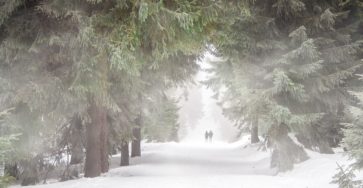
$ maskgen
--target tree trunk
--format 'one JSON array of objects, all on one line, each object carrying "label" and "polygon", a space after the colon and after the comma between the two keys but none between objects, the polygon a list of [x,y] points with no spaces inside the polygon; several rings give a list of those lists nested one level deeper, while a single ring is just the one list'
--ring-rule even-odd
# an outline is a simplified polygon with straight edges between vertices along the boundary
[{"label": "tree trunk", "polygon": [[92,103],[88,111],[89,115],[91,119],[91,123],[87,126],[86,131],[86,137],[87,141],[86,152],[85,175],[85,177],[95,177],[99,176],[103,172],[107,172],[108,168],[108,164],[107,133],[108,129],[106,111],[105,109]]},{"label": "tree trunk", "polygon": [[289,170],[291,170],[296,162],[297,163],[304,161],[308,159],[308,157],[303,147],[299,146],[288,136],[289,129],[286,124],[282,124],[278,126],[273,128],[269,133],[271,137],[273,145],[273,151],[271,159],[271,167],[275,167],[281,172]]},{"label": "tree trunk", "polygon": [[252,121],[251,136],[251,144],[257,143],[260,142],[258,132],[258,117],[257,117]]},{"label": "tree trunk", "polygon": [[71,123],[72,123],[71,142],[71,158],[70,163],[71,165],[75,164],[79,164],[83,162],[84,155],[83,151],[82,136],[83,136],[82,131],[82,119],[78,116],[80,115],[74,115],[74,116]]},{"label": "tree trunk", "polygon": [[8,175],[13,177],[17,179],[15,180],[19,180],[19,174],[18,165],[15,163],[11,163],[13,164],[5,164],[4,171],[5,174],[9,174]]},{"label": "tree trunk", "polygon": [[113,154],[111,155],[116,155],[118,152],[116,144],[112,144],[112,146],[110,146],[110,150],[109,153]]},{"label": "tree trunk", "polygon": [[121,146],[121,161],[120,166],[128,166],[129,164],[129,143],[126,141],[124,141]]},{"label": "tree trunk", "polygon": [[22,178],[21,185],[23,186],[34,185],[38,183],[39,181],[39,177],[40,177],[38,168],[37,167],[37,163],[36,159],[30,159],[32,160],[24,161],[22,165],[23,169],[23,171],[21,175],[21,180]]},{"label": "tree trunk", "polygon": [[133,137],[134,137],[132,141],[132,146],[131,157],[141,156],[141,129],[140,127],[137,127],[133,128]]},{"label": "tree trunk", "polygon": [[70,165],[79,164],[83,162],[84,155],[83,151],[83,147],[78,145],[74,146],[72,146],[71,151],[71,156]]},{"label": "tree trunk", "polygon": [[109,164],[108,157],[109,152],[108,145],[109,145],[108,138],[108,131],[109,133],[108,126],[107,115],[105,112],[105,122],[104,126],[102,126],[100,137],[101,143],[101,172],[103,173],[108,172],[109,168]]}]

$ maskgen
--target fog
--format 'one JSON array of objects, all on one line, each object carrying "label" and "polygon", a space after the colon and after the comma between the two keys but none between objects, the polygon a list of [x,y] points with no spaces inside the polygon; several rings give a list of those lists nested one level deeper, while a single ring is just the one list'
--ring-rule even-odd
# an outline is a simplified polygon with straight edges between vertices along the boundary
[{"label": "fog", "polygon": [[206,53],[203,59],[197,63],[202,67],[195,77],[195,83],[190,85],[183,91],[187,93],[187,97],[181,98],[179,104],[180,108],[179,112],[180,132],[179,136],[182,142],[204,142],[204,134],[206,130],[210,130],[214,132],[213,140],[223,142],[231,142],[236,140],[238,131],[234,126],[233,123],[223,116],[222,108],[217,104],[218,100],[213,97],[213,91],[202,84],[200,82],[204,80],[209,76],[205,69],[210,68],[208,61],[215,58],[212,54]]}]

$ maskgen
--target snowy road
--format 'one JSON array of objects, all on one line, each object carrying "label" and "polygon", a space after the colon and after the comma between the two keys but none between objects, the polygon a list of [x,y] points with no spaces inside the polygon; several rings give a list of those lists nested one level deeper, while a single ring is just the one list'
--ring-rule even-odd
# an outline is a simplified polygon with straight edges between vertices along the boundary
[{"label": "snowy road", "polygon": [[[109,176],[195,176],[218,175],[239,175],[243,174],[266,175],[271,175],[275,174],[274,170],[269,168],[269,160],[268,153],[265,152],[257,153],[255,148],[245,148],[243,152],[237,152],[243,148],[234,145],[222,144],[198,144],[200,145],[184,144],[169,143],[167,144],[147,144],[143,149],[143,157],[132,159],[132,166],[111,170]],[[117,157],[113,164],[117,165],[119,161]]]},{"label": "snowy road", "polygon": [[339,154],[331,155],[323,155],[310,152],[311,159],[299,165],[291,172],[276,175],[275,171],[269,168],[269,152],[256,151],[256,147],[249,146],[244,148],[241,142],[240,143],[228,144],[217,143],[211,144],[197,144],[199,145],[170,143],[162,144],[144,144],[143,149],[143,156],[139,158],[133,158],[131,161],[131,166],[118,168],[117,165],[119,162],[119,156],[115,156],[112,160],[113,169],[108,173],[100,177],[91,179],[85,178],[78,180],[50,184],[46,185],[33,186],[39,188],[61,188],[65,187],[74,188],[118,188],[122,187],[133,188],[323,188],[338,187],[329,183],[336,167],[335,162],[343,164],[347,163],[347,160]]}]

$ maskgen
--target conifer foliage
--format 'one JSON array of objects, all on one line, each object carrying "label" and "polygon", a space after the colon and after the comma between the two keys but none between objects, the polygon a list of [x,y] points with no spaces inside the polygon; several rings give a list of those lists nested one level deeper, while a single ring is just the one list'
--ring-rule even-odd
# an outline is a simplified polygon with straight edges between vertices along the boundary
[{"label": "conifer foliage", "polygon": [[360,115],[352,124],[346,124],[346,127],[344,131],[345,137],[343,140],[344,142],[344,146],[348,149],[349,153],[352,158],[356,159],[356,161],[354,165],[358,168],[362,168],[363,166],[363,156],[362,149],[363,140],[362,142],[363,128],[362,119]]},{"label": "conifer foliage", "polygon": [[[354,92],[362,92],[363,58],[363,6],[360,0],[248,0],[244,1],[196,0],[0,0],[0,166],[3,161],[9,169],[21,169],[22,173],[7,171],[25,185],[39,183],[43,171],[41,160],[69,155],[72,166],[84,162],[85,177],[95,177],[109,170],[109,155],[121,150],[121,166],[129,164],[129,142],[132,146],[131,156],[141,156],[141,138],[151,141],[177,141],[178,123],[178,102],[166,94],[168,90],[187,85],[200,68],[196,62],[207,49],[219,58],[211,60],[210,77],[204,83],[213,89],[225,115],[241,129],[251,132],[251,143],[257,143],[263,138],[273,150],[271,166],[283,171],[292,169],[293,165],[308,158],[305,148],[324,153],[333,153],[332,147],[338,146],[343,139],[351,157],[357,158],[356,167],[363,168],[362,136],[363,132],[361,118],[349,118],[351,107],[362,109]],[[358,185],[353,179],[352,171],[341,169],[334,182],[348,187]],[[294,141],[302,142],[304,148]]]},{"label": "conifer foliage", "polygon": [[337,146],[343,137],[342,130],[346,109],[352,105],[356,106],[357,100],[350,92],[362,87],[358,76],[362,71],[362,33],[360,29],[362,25],[361,13],[362,9],[359,1],[330,1],[278,0],[270,1],[258,0],[249,2],[250,16],[237,18],[226,30],[227,34],[219,36],[225,38],[224,43],[216,42],[213,51],[221,60],[211,61],[212,67],[209,71],[213,73],[206,84],[215,90],[226,115],[240,127],[244,129],[246,124],[251,132],[251,141],[255,142],[258,129],[262,130],[268,141],[274,149],[272,165],[284,171],[292,168],[292,164],[306,159],[306,155],[302,148],[298,149],[287,133],[295,133],[298,139],[307,148],[324,153],[333,153],[331,147]]},{"label": "conifer foliage", "polygon": [[179,127],[178,120],[178,110],[177,103],[173,99],[169,99],[165,96],[163,100],[158,102],[158,107],[151,112],[152,116],[148,117],[147,122],[146,121],[147,126],[145,127],[144,134],[147,140],[150,141],[164,142],[169,141],[178,141],[178,131]]},{"label": "conifer foliage", "polygon": [[356,177],[354,173],[354,168],[346,168],[343,166],[339,166],[341,165],[337,164],[338,166],[338,168],[337,168],[339,172],[333,177],[333,181],[330,183],[338,184],[339,186],[339,188],[358,188],[362,186],[362,182],[360,180],[356,180]]},{"label": "conifer foliage", "polygon": [[[110,137],[115,141],[120,141],[119,146],[135,138],[129,134],[133,126],[142,126],[146,115],[145,109],[155,107],[152,101],[159,100],[166,89],[187,82],[198,68],[194,61],[203,50],[206,38],[218,17],[218,13],[221,9],[222,3],[207,0],[199,1],[174,0],[170,1],[158,1],[144,0],[138,1],[74,0],[26,0],[24,1],[0,1],[0,68],[0,97],[1,109],[14,109],[6,120],[0,123],[7,127],[5,134],[23,133],[19,138],[22,143],[32,143],[28,139],[35,139],[37,144],[32,146],[48,151],[61,149],[52,139],[60,128],[69,126],[73,131],[71,120],[76,116],[80,116],[82,126],[86,129],[84,133],[86,154],[85,165],[85,177],[95,177],[109,170],[108,160]],[[29,166],[27,174],[36,175],[36,167],[27,165],[35,163],[44,150],[31,151],[22,149],[28,162],[23,167]],[[165,113],[170,113],[170,119],[159,120],[175,124],[175,106],[170,102],[171,107],[165,106]],[[38,177],[30,180],[25,176],[24,184],[37,183]],[[121,131],[126,133],[110,135],[110,130]],[[47,148],[37,146],[50,142]],[[25,122],[32,122],[28,127]],[[153,111],[150,116],[156,116]]]}]

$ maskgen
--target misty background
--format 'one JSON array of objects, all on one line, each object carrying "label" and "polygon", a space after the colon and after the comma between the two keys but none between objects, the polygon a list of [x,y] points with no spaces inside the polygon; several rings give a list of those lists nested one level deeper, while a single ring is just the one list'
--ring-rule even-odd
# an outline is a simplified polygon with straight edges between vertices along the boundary
[{"label": "misty background", "polygon": [[178,113],[180,126],[179,131],[179,139],[183,142],[204,142],[204,132],[211,129],[214,133],[214,140],[222,142],[232,142],[238,140],[239,132],[232,122],[226,118],[223,114],[222,108],[218,104],[218,100],[214,96],[213,91],[201,83],[201,81],[205,81],[209,75],[206,70],[210,67],[209,61],[217,59],[211,53],[206,52],[201,60],[197,62],[201,68],[194,78],[194,83],[189,84],[186,88],[182,88],[176,89],[173,94],[175,96],[180,100],[178,104],[180,108]]}]

